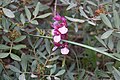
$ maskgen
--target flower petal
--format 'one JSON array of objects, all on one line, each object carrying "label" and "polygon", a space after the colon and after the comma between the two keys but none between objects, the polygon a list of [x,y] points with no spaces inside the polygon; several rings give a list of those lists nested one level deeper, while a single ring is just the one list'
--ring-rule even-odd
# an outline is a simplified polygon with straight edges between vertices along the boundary
[{"label": "flower petal", "polygon": [[65,17],[63,17],[61,18],[64,23],[66,23],[66,21]]},{"label": "flower petal", "polygon": [[55,26],[58,25],[58,21],[56,21],[52,24]]},{"label": "flower petal", "polygon": [[33,74],[32,72],[31,77],[33,78],[37,78],[38,76]]},{"label": "flower petal", "polygon": [[62,34],[66,34],[68,31],[68,29],[64,26],[58,29],[58,31]]},{"label": "flower petal", "polygon": [[52,35],[56,35],[54,33],[54,29],[52,29],[51,32]]},{"label": "flower petal", "polygon": [[61,49],[61,53],[64,54],[68,54],[69,53],[69,49],[66,47],[65,47]]},{"label": "flower petal", "polygon": [[62,20],[61,19],[61,17],[58,13],[53,19],[53,20],[58,21]]},{"label": "flower petal", "polygon": [[52,51],[54,51],[59,47],[56,46],[54,47],[53,47]]},{"label": "flower petal", "polygon": [[56,43],[60,42],[61,38],[61,36],[59,35],[55,35],[57,36],[54,36],[53,40],[54,38],[54,42],[58,42]]}]

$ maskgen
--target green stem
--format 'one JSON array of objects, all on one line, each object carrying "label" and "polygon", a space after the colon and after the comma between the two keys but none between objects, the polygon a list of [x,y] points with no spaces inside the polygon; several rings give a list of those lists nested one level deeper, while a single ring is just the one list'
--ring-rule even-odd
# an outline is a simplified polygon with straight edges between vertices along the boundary
[{"label": "green stem", "polygon": [[[83,44],[71,41],[66,40],[62,40],[63,42],[67,42],[67,43],[79,46],[85,48],[98,52],[103,54],[107,56],[117,60],[120,61],[120,59],[119,59],[115,57],[111,54],[100,50],[96,48]],[[37,37],[45,38],[50,39],[54,39],[52,37],[46,36],[35,35],[29,34],[29,35]]]},{"label": "green stem", "polygon": [[13,45],[13,42],[11,42],[11,44],[10,48],[9,53],[11,53]]}]

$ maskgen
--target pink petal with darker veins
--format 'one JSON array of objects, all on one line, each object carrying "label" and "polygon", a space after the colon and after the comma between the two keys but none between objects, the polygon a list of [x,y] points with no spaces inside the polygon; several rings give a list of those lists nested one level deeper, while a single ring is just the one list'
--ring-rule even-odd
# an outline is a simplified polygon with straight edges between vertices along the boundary
[{"label": "pink petal with darker veins", "polygon": [[61,49],[61,53],[64,54],[68,54],[69,53],[69,49],[66,47],[65,47]]}]

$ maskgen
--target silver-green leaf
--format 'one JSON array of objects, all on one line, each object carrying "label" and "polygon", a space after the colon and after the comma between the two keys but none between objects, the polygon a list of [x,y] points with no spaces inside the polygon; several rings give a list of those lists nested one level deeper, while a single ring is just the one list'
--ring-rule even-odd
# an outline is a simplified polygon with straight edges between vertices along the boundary
[{"label": "silver-green leaf", "polygon": [[5,36],[2,36],[3,39],[7,42],[11,42],[9,38]]},{"label": "silver-green leaf", "polygon": [[38,2],[35,9],[33,13],[33,14],[35,18],[38,14],[40,6],[40,2]]},{"label": "silver-green leaf", "polygon": [[30,23],[37,25],[39,24],[37,20],[34,20],[30,21]]},{"label": "silver-green leaf", "polygon": [[10,57],[14,60],[19,61],[21,61],[21,58],[18,56],[12,53],[10,53]]},{"label": "silver-green leaf", "polygon": [[113,28],[111,22],[110,21],[106,16],[106,15],[101,13],[100,16],[102,20],[109,28]]},{"label": "silver-green leaf", "polygon": [[45,18],[51,15],[53,13],[45,13],[45,14],[37,16],[36,18]]},{"label": "silver-green leaf", "polygon": [[6,58],[9,54],[10,53],[0,53],[0,58]]},{"label": "silver-green leaf", "polygon": [[113,32],[115,30],[110,30],[106,31],[106,32],[102,34],[101,39],[105,39],[109,37]]},{"label": "silver-green leaf", "polygon": [[113,16],[115,27],[119,29],[120,25],[120,18],[117,11],[115,9],[113,12]]},{"label": "silver-green leaf", "polygon": [[12,49],[19,50],[23,48],[26,48],[26,45],[18,44],[20,45],[16,45],[12,47],[14,48]]},{"label": "silver-green leaf", "polygon": [[15,42],[19,42],[25,39],[27,37],[25,36],[21,36],[17,38],[13,41]]},{"label": "silver-green leaf", "polygon": [[0,44],[0,49],[9,49],[10,47],[6,45]]},{"label": "silver-green leaf", "polygon": [[3,11],[6,16],[10,18],[14,18],[15,16],[13,12],[9,9],[6,8],[2,8]]},{"label": "silver-green leaf", "polygon": [[84,20],[73,18],[66,16],[65,17],[70,21],[75,22],[84,23],[86,21]]},{"label": "silver-green leaf", "polygon": [[9,66],[10,70],[11,70],[18,73],[22,73],[19,69],[14,66],[10,65]]},{"label": "silver-green leaf", "polygon": [[21,14],[20,17],[20,19],[23,25],[24,25],[25,21],[25,18],[23,14]]},{"label": "silver-green leaf", "polygon": [[61,70],[54,76],[59,76],[64,74],[65,72],[65,70]]},{"label": "silver-green leaf", "polygon": [[29,9],[25,6],[25,12],[28,19],[30,22],[31,17],[31,13]]}]

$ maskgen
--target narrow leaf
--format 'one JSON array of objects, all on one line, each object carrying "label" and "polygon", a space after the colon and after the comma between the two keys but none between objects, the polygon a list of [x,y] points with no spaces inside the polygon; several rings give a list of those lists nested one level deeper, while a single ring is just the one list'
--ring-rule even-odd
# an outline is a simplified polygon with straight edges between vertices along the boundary
[{"label": "narrow leaf", "polygon": [[100,38],[96,36],[95,37],[103,46],[107,48],[107,47],[104,41]]},{"label": "narrow leaf", "polygon": [[120,25],[120,18],[117,11],[115,10],[114,9],[113,14],[114,23],[116,27],[117,28],[119,29]]},{"label": "narrow leaf", "polygon": [[44,5],[40,3],[40,6],[39,11],[41,11],[41,12],[50,8],[50,7],[44,4]]},{"label": "narrow leaf", "polygon": [[11,42],[10,39],[5,36],[2,36],[3,39],[7,42]]},{"label": "narrow leaf", "polygon": [[25,12],[28,19],[30,22],[31,17],[31,13],[27,7],[25,5]]},{"label": "narrow leaf", "polygon": [[85,21],[86,20],[82,20],[78,19],[65,16],[69,21],[75,22],[84,23]]},{"label": "narrow leaf", "polygon": [[41,51],[37,51],[40,56],[45,59],[47,59],[47,58]]},{"label": "narrow leaf", "polygon": [[21,36],[17,38],[13,41],[15,42],[19,42],[25,39],[27,37],[25,36]]},{"label": "narrow leaf", "polygon": [[23,14],[21,14],[20,17],[20,19],[23,25],[24,25],[25,21],[25,18]]},{"label": "narrow leaf", "polygon": [[45,18],[51,15],[53,13],[48,13],[35,17],[38,18]]},{"label": "narrow leaf", "polygon": [[21,71],[17,68],[15,66],[9,65],[10,70],[15,71],[13,72],[21,73]]},{"label": "narrow leaf", "polygon": [[6,16],[10,18],[14,18],[15,16],[13,12],[9,9],[6,8],[2,8],[3,11]]},{"label": "narrow leaf", "polygon": [[108,18],[107,18],[105,14],[100,14],[100,16],[103,22],[110,28],[112,28],[112,25]]},{"label": "narrow leaf", "polygon": [[35,59],[32,63],[31,68],[32,72],[34,72],[37,66],[37,61]]},{"label": "narrow leaf", "polygon": [[50,54],[51,51],[50,42],[48,39],[45,39],[45,44],[47,52]]},{"label": "narrow leaf", "polygon": [[60,56],[56,56],[50,59],[49,60],[49,61],[53,61],[58,59],[59,57]]},{"label": "narrow leaf", "polygon": [[108,46],[111,51],[112,51],[114,47],[114,44],[111,36],[108,41]]},{"label": "narrow leaf", "polygon": [[69,10],[77,6],[78,5],[74,3],[70,3],[70,4],[67,8],[66,10]]},{"label": "narrow leaf", "polygon": [[94,2],[89,0],[90,1],[87,0],[87,4],[88,3],[94,6],[97,6]]},{"label": "narrow leaf", "polygon": [[27,67],[27,63],[28,59],[29,59],[27,55],[23,54],[21,57],[21,65],[23,70],[26,71]]},{"label": "narrow leaf", "polygon": [[40,6],[40,2],[38,2],[35,9],[33,13],[33,14],[35,18],[38,14]]},{"label": "narrow leaf", "polygon": [[11,47],[1,44],[0,45],[0,49],[9,49]]},{"label": "narrow leaf", "polygon": [[109,37],[113,32],[115,30],[110,30],[106,31],[106,32],[102,34],[101,39],[105,39]]},{"label": "narrow leaf", "polygon": [[11,52],[10,56],[13,60],[20,61],[21,61],[21,58],[18,56],[12,53]]},{"label": "narrow leaf", "polygon": [[26,48],[26,45],[18,44],[20,45],[16,45],[12,48],[14,49],[17,50],[23,49],[21,48]]},{"label": "narrow leaf", "polygon": [[64,74],[65,72],[65,70],[61,70],[54,76],[59,76]]},{"label": "narrow leaf", "polygon": [[120,53],[120,39],[117,43],[117,53]]},{"label": "narrow leaf", "polygon": [[56,63],[55,65],[54,63],[53,68],[51,68],[50,73],[51,74],[53,74],[56,70]]},{"label": "narrow leaf", "polygon": [[83,7],[81,7],[79,8],[80,12],[81,16],[82,16],[86,18],[88,18],[87,14],[86,14],[84,10],[83,12]]},{"label": "narrow leaf", "polygon": [[0,53],[0,58],[6,58],[9,54],[10,53]]},{"label": "narrow leaf", "polygon": [[37,20],[33,20],[29,22],[36,25],[38,25],[38,21]]},{"label": "narrow leaf", "polygon": [[113,68],[114,70],[112,72],[114,76],[115,80],[120,80],[120,73],[114,66]]}]

